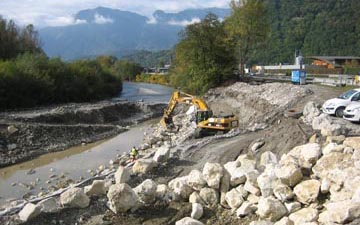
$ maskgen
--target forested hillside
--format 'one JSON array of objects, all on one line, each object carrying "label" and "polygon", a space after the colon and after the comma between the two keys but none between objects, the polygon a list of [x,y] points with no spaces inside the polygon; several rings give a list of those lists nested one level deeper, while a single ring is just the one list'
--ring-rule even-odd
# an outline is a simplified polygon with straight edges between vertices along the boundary
[{"label": "forested hillside", "polygon": [[139,64],[144,67],[153,67],[162,66],[167,64],[171,64],[172,60],[173,60],[174,54],[173,50],[163,50],[154,52],[150,51],[143,50],[141,51],[137,51],[132,54],[127,55],[119,58],[131,61],[135,63]]},{"label": "forested hillside", "polygon": [[328,0],[324,1],[302,0],[266,0],[267,12],[270,22],[271,27],[269,40],[267,41],[265,49],[263,48],[255,52],[252,58],[252,62],[272,63],[287,62],[292,63],[294,59],[294,53],[295,49],[301,50],[304,56],[319,55],[360,55],[360,0]]},{"label": "forested hillside", "polygon": [[[254,50],[251,55],[247,64],[258,63],[266,64],[293,63],[295,50],[300,50],[304,56],[321,55],[329,55],[336,56],[341,55],[356,56],[360,56],[360,1],[356,0],[345,0],[341,1],[337,0],[318,1],[306,0],[264,0],[270,25],[270,29],[268,40],[260,47]],[[159,58],[167,59],[169,54],[165,51],[156,52],[154,53],[141,51],[137,51],[125,58],[132,60],[145,66],[155,66]],[[153,14],[158,16],[164,14],[169,18],[172,14],[159,13]],[[196,13],[191,14],[194,17]]]},{"label": "forested hillside", "polygon": [[180,87],[192,93],[200,94],[234,77],[233,71],[240,66],[239,72],[244,75],[244,65],[263,64],[294,63],[294,52],[299,49],[304,56],[324,55],[339,56],[360,56],[360,0],[333,0],[321,1],[299,0],[231,0],[231,15],[222,20],[218,20],[216,16],[210,14],[201,22],[187,26],[179,43],[175,49],[175,56],[173,68],[173,75],[171,81],[174,86]]}]

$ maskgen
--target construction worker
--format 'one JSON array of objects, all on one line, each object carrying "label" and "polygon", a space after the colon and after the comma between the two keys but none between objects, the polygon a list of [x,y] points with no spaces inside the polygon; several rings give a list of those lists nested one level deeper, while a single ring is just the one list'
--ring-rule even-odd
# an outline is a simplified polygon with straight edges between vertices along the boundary
[{"label": "construction worker", "polygon": [[138,151],[135,147],[134,145],[133,148],[131,150],[130,154],[130,158],[131,162],[134,162],[138,154]]}]

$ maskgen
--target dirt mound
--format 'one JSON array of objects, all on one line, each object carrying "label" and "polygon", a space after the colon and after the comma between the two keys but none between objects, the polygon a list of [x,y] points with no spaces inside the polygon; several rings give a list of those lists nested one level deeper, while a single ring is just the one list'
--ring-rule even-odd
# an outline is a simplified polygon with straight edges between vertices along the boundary
[{"label": "dirt mound", "polygon": [[278,115],[284,113],[285,110],[289,108],[305,96],[311,93],[310,90],[302,86],[296,86],[291,84],[281,83],[273,83],[258,85],[252,85],[245,83],[238,82],[228,87],[223,87],[210,90],[204,97],[215,115],[230,114],[234,114],[238,116],[240,120],[240,126],[243,128],[256,124],[265,123],[270,123],[274,121]]},{"label": "dirt mound", "polygon": [[97,103],[91,104],[88,103],[64,105],[56,107],[52,107],[35,110],[3,114],[3,116],[6,120],[33,123],[67,124],[101,124],[114,123],[118,125],[128,125],[133,123],[127,124],[128,119],[133,120],[140,119],[144,116],[146,118],[160,116],[164,107],[164,104],[150,104],[138,102],[124,102],[105,101]]},{"label": "dirt mound", "polygon": [[123,126],[132,125],[145,120],[156,117],[161,115],[165,104],[153,104],[138,102],[124,102],[104,101],[97,103],[73,104],[16,112],[1,113],[0,118],[0,167],[6,166],[26,160],[42,154],[56,151],[60,151],[82,143],[88,143],[103,139],[107,137],[113,136],[126,130]]}]

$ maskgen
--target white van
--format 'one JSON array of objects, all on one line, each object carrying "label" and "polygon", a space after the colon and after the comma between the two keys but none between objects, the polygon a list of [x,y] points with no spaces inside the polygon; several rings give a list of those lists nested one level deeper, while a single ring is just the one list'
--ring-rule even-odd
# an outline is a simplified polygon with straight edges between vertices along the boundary
[{"label": "white van", "polygon": [[356,102],[360,102],[360,89],[352,89],[340,95],[339,97],[328,100],[323,104],[322,109],[323,112],[331,115],[335,115],[338,117],[343,117],[345,108],[352,103]]}]

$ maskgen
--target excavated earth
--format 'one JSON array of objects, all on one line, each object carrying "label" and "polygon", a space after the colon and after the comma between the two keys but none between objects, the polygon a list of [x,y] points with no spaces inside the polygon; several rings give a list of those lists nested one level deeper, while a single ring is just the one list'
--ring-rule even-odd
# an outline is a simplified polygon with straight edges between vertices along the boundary
[{"label": "excavated earth", "polygon": [[5,112],[0,114],[0,167],[11,165],[23,161],[51,152],[60,151],[79,144],[92,142],[116,135],[127,130],[126,127],[148,119],[160,116],[165,105],[163,104],[151,104],[139,102],[134,103],[123,101],[103,101],[98,103],[72,104],[15,112]]},{"label": "excavated earth", "polygon": [[[156,147],[167,142],[172,146],[170,159],[147,173],[139,175],[132,175],[129,185],[135,187],[146,179],[151,179],[160,184],[166,184],[174,178],[188,175],[191,170],[196,169],[202,170],[206,162],[214,162],[222,164],[235,160],[240,154],[250,154],[258,161],[261,153],[268,151],[275,153],[279,158],[284,154],[290,151],[293,147],[307,143],[310,137],[319,132],[313,130],[311,126],[305,124],[299,117],[306,103],[310,101],[321,104],[326,100],[339,95],[341,90],[330,87],[313,85],[299,86],[281,83],[276,83],[257,85],[251,85],[244,83],[236,83],[230,86],[210,90],[204,97],[215,115],[234,114],[240,118],[240,129],[221,136],[213,136],[196,139],[191,138],[191,119],[184,114],[178,118],[174,119],[178,127],[172,132],[166,132],[157,125],[152,125],[148,130],[140,154],[145,155],[152,152],[150,146]],[[191,204],[187,202],[177,202],[173,201],[168,204],[163,202],[147,205],[134,212],[115,214],[107,208],[107,197],[92,197],[90,207],[83,209],[64,209],[57,213],[43,214],[24,224],[85,224],[89,225],[102,224],[117,224],[125,225],[144,224],[148,225],[163,224],[171,224],[191,214]],[[220,206],[210,208],[205,206],[203,217],[199,220],[205,224],[217,225],[230,224],[248,224],[257,219],[256,215],[239,218],[230,211]],[[39,122],[40,114],[37,118],[17,115],[11,121],[26,121]],[[359,125],[340,120],[355,131],[354,135],[360,135]],[[2,223],[7,224],[18,224],[16,217],[4,217]],[[259,149],[252,149],[255,143],[261,143]],[[56,120],[56,116],[47,118],[52,121]]]}]

